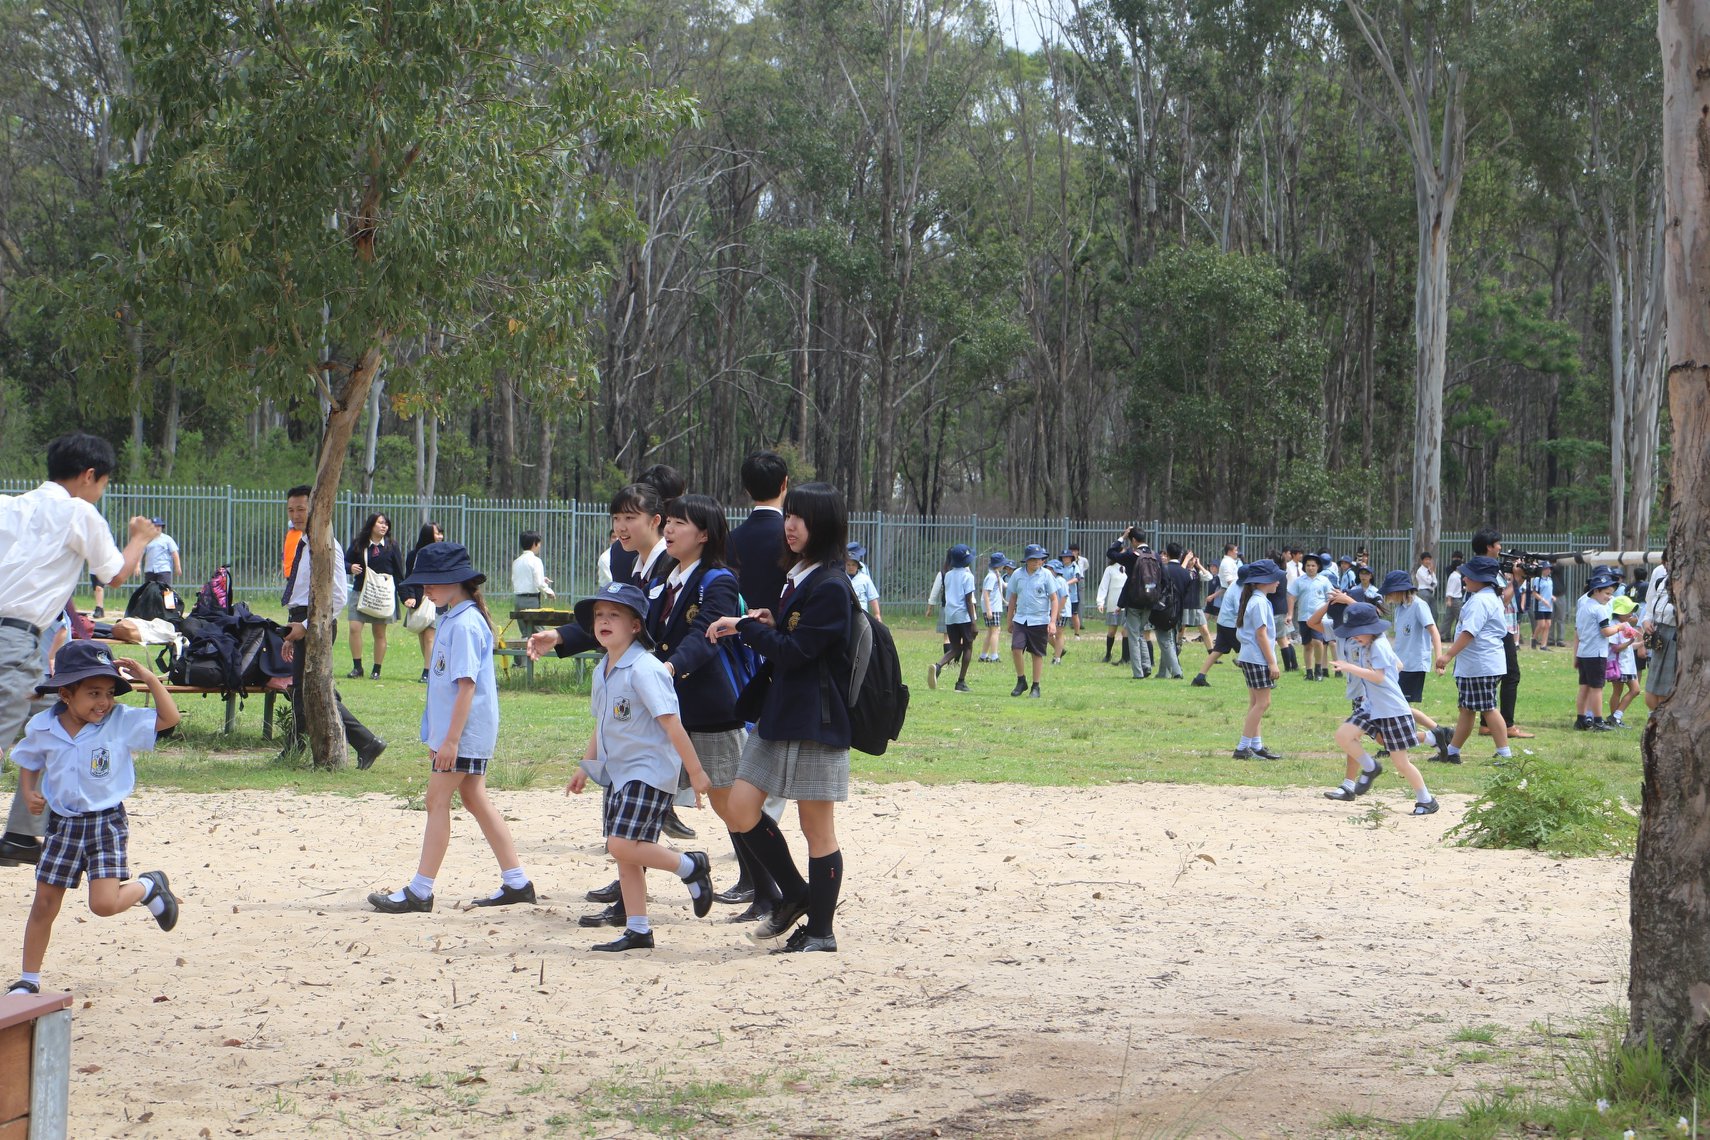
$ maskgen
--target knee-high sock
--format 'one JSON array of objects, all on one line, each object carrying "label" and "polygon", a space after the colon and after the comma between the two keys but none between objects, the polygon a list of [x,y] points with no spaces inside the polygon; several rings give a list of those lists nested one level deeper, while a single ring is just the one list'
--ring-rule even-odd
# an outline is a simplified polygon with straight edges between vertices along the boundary
[{"label": "knee-high sock", "polygon": [[831,934],[833,917],[837,904],[843,876],[843,859],[840,851],[825,856],[809,858],[808,865],[809,908],[807,918],[808,935],[824,937]]},{"label": "knee-high sock", "polygon": [[[776,901],[781,894],[772,876],[753,854],[741,835],[732,831],[731,836],[735,852],[741,869],[739,885],[745,884],[754,888],[756,901],[767,900]],[[763,816],[763,822],[768,818]]]},{"label": "knee-high sock", "polygon": [[760,821],[752,830],[736,836],[746,845],[756,864],[771,876],[783,898],[797,899],[808,887],[796,866],[777,822],[763,815]]}]

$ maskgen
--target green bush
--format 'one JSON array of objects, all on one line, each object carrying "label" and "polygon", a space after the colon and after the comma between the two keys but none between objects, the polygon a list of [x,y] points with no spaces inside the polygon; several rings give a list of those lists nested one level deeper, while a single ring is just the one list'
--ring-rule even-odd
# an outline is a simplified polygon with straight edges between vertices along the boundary
[{"label": "green bush", "polygon": [[1533,849],[1560,856],[1631,855],[1636,845],[1638,817],[1597,778],[1574,767],[1526,756],[1501,769],[1471,806],[1464,820],[1446,833],[1459,845],[1486,848]]}]

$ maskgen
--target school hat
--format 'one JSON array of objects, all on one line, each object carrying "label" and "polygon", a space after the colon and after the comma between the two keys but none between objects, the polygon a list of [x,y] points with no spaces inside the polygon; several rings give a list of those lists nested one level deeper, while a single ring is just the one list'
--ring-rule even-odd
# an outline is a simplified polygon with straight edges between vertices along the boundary
[{"label": "school hat", "polygon": [[586,633],[593,634],[593,612],[595,604],[602,601],[618,604],[631,610],[642,622],[642,628],[637,639],[645,646],[651,649],[653,642],[646,629],[648,601],[641,588],[632,583],[613,581],[602,588],[598,594],[579,600],[574,607],[574,615],[577,623]]},{"label": "school hat", "polygon": [[1000,568],[1008,564],[1007,556],[1001,551],[995,551],[990,554],[988,562],[989,568]]},{"label": "school hat", "polygon": [[1587,586],[1587,592],[1615,586],[1620,583],[1620,579],[1606,568],[1598,568],[1590,575]]},{"label": "school hat", "polygon": [[1406,571],[1394,570],[1385,574],[1379,589],[1381,593],[1386,595],[1414,590],[1417,584]]},{"label": "school hat", "polygon": [[1375,570],[1367,564],[1357,564],[1353,569],[1357,576],[1363,574],[1371,576],[1375,578]]},{"label": "school hat", "polygon": [[1065,568],[1063,562],[1057,558],[1051,558],[1045,562],[1046,568],[1051,570],[1060,572]]},{"label": "school hat", "polygon": [[1336,560],[1329,551],[1323,551],[1316,554],[1320,563],[1321,569],[1331,567]]},{"label": "school hat", "polygon": [[1352,564],[1354,560],[1350,555],[1345,554],[1341,555],[1337,555],[1335,561],[1338,563],[1345,563]]},{"label": "school hat", "polygon": [[950,548],[948,555],[948,560],[951,566],[957,568],[963,568],[971,566],[974,556],[972,548],[964,544],[958,544]]},{"label": "school hat", "polygon": [[55,655],[53,676],[35,688],[38,695],[47,695],[61,688],[74,685],[85,679],[96,677],[108,677],[115,678],[115,695],[131,692],[132,688],[119,672],[112,656],[105,645],[89,640],[70,640]]},{"label": "school hat", "polygon": [[1486,556],[1475,556],[1462,564],[1460,571],[1463,579],[1487,584],[1495,582],[1500,576],[1500,565],[1497,559]]},{"label": "school hat", "polygon": [[1620,595],[1611,600],[1611,610],[1613,614],[1624,616],[1631,613],[1638,607],[1630,596]]},{"label": "school hat", "polygon": [[480,585],[487,577],[474,569],[467,550],[461,543],[437,542],[421,547],[417,553],[415,568],[403,581],[401,585],[442,585],[461,584]]},{"label": "school hat", "polygon": [[1238,572],[1238,581],[1244,584],[1262,584],[1282,581],[1286,576],[1286,572],[1273,561],[1269,559],[1260,559],[1242,566]]},{"label": "school hat", "polygon": [[1045,559],[1049,556],[1046,548],[1036,543],[1026,545],[1024,552],[1024,560]]},{"label": "school hat", "polygon": [[848,558],[858,562],[863,563],[867,560],[868,554],[868,550],[860,542],[849,542],[846,547],[846,554]]},{"label": "school hat", "polygon": [[1367,603],[1355,603],[1347,606],[1342,617],[1336,624],[1335,631],[1338,638],[1369,634],[1381,634],[1390,628],[1389,623],[1380,619],[1375,607]]}]

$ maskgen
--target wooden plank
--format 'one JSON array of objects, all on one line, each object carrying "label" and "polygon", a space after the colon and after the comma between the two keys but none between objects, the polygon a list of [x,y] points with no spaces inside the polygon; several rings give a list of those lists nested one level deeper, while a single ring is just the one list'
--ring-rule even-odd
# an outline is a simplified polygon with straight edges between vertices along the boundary
[{"label": "wooden plank", "polygon": [[30,1103],[30,1092],[33,1052],[32,1048],[34,1024],[33,1020],[19,1023],[0,1030],[0,1120],[8,1121],[28,1115]]},{"label": "wooden plank", "polygon": [[27,1116],[0,1123],[0,1140],[30,1140],[30,1121]]}]

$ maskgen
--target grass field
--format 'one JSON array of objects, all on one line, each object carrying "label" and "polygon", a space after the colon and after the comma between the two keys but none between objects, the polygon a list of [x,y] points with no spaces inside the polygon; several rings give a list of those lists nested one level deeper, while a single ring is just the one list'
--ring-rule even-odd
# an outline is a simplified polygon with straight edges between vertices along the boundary
[{"label": "grass field", "polygon": [[[938,641],[927,620],[890,613],[912,698],[905,734],[882,758],[854,754],[854,774],[858,779],[928,783],[1003,781],[1033,785],[1081,785],[1124,781],[1328,787],[1340,779],[1342,763],[1330,737],[1347,710],[1340,680],[1311,684],[1285,673],[1264,726],[1265,741],[1287,757],[1278,763],[1231,759],[1247,698],[1239,671],[1226,661],[1213,670],[1211,689],[1191,689],[1185,681],[1131,680],[1128,668],[1102,664],[1103,633],[1073,642],[1063,665],[1046,666],[1042,700],[1009,697],[1014,678],[1008,662],[972,666],[969,695],[925,686],[926,667],[938,654]],[[421,666],[415,637],[394,626],[383,680],[339,680],[346,704],[393,745],[371,771],[317,772],[302,758],[280,758],[277,744],[261,740],[261,699],[250,698],[233,736],[220,736],[221,706],[216,698],[187,698],[184,729],[138,767],[140,783],[196,791],[287,787],[308,792],[409,794],[426,773],[424,754],[417,740],[424,688],[416,682]],[[561,786],[591,729],[586,684],[573,685],[571,662],[551,660],[537,665],[534,688],[526,687],[520,669],[501,675],[500,758],[489,778],[495,787]],[[1521,652],[1520,720],[1538,737],[1515,745],[1581,767],[1636,803],[1641,775],[1639,736],[1646,716],[1641,697],[1628,712],[1632,727],[1619,733],[1589,734],[1571,730],[1575,684],[1571,651]],[[1426,765],[1432,791],[1477,792],[1491,773],[1489,739],[1474,737],[1463,766]],[[1444,723],[1453,723],[1453,679],[1431,677],[1423,709]],[[1183,667],[1191,675],[1205,657],[1197,644],[1185,647]],[[341,675],[350,663],[342,629],[335,655]]]}]

